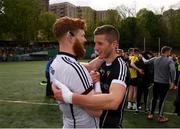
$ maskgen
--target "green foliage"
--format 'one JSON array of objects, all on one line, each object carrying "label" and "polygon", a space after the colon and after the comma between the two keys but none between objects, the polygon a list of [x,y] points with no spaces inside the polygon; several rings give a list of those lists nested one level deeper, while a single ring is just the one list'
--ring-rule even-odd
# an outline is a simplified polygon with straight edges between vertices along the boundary
[{"label": "green foliage", "polygon": [[[120,42],[121,42],[120,46],[122,47],[129,48],[131,45],[131,47],[135,44],[136,40],[137,27],[136,22],[136,18],[132,17],[128,17],[127,19],[122,20],[120,26],[120,31],[119,29],[120,33]],[[128,40],[128,44],[127,42]]]},{"label": "green foliage", "polygon": [[157,15],[152,12],[153,11],[149,11],[146,9],[141,9],[137,14],[136,21],[137,19],[137,26],[136,41],[136,45],[142,48],[143,44],[143,39],[145,38],[147,42],[146,43],[147,47],[152,48],[152,49],[157,48],[158,38],[161,37],[159,38],[164,39],[162,38],[167,36],[166,35],[165,27],[162,20],[162,15]]},{"label": "green foliage", "polygon": [[85,20],[87,26],[86,31],[86,35],[87,39],[91,41],[93,36],[93,33],[96,27],[95,25],[95,21],[94,18],[95,20],[94,14],[95,16],[95,11],[94,11],[89,8],[88,8],[84,10],[83,11],[83,15],[84,13],[83,17]]},{"label": "green foliage", "polygon": [[121,18],[117,11],[118,10],[107,10],[107,16],[105,22],[106,24],[110,24],[113,25],[118,28],[120,25]]},{"label": "green foliage", "polygon": [[0,38],[4,40],[10,40],[29,41],[38,40],[39,33],[41,32],[43,36],[42,40],[53,40],[52,27],[53,23],[54,23],[56,18],[55,14],[50,13],[42,11],[41,2],[40,0],[4,0],[3,4],[0,7],[0,8],[4,8],[2,12],[1,10],[0,17],[0,29],[1,27],[0,34]]},{"label": "green foliage", "polygon": [[53,32],[52,31],[52,27],[54,23],[56,20],[56,15],[54,13],[46,12],[42,14],[39,19],[40,28],[40,32],[38,32],[42,35],[38,35],[39,39],[42,40],[49,41],[54,40]]},{"label": "green foliage", "polygon": [[[128,16],[135,16],[128,14],[133,14],[133,10],[122,6],[123,7],[119,7],[119,10],[124,11],[124,17],[119,15],[117,10],[107,10],[107,12],[102,12],[103,20],[100,18],[98,18],[99,15],[96,16],[95,11],[89,8],[83,10],[83,17],[86,21],[87,27],[86,36],[89,41],[93,41],[93,32],[96,27],[106,24],[110,24],[114,26],[119,29],[121,36],[120,40],[121,42],[121,47],[124,48],[133,47],[131,46],[143,48],[143,41],[145,37],[146,43],[147,48],[150,48],[157,51],[158,43],[158,38],[160,38],[164,45],[169,45],[173,47],[180,48],[180,10],[175,10],[171,9],[165,12],[161,15],[154,14],[153,12],[146,9],[142,9],[137,13],[136,17],[125,17]],[[54,37],[52,31],[52,26],[56,19],[57,18],[55,14],[48,12],[43,12],[42,9],[41,0],[0,0],[0,39],[5,40],[11,40],[28,41],[26,42],[33,41],[53,41]]]},{"label": "green foliage", "polygon": [[1,18],[2,18],[1,24],[0,24],[4,34],[5,32],[7,35],[7,37],[5,38],[16,40],[27,40],[34,39],[37,32],[36,30],[38,21],[38,14],[40,13],[39,4],[38,0],[16,0],[5,0],[4,3],[4,13]]},{"label": "green foliage", "polygon": [[173,45],[178,46],[176,47],[180,47],[180,42],[179,44],[180,40],[180,9],[178,10],[174,11],[176,10],[169,10],[169,15],[170,13],[169,18],[169,25],[168,23],[169,27],[168,25],[169,33],[169,40],[170,38],[172,43],[173,41]]},{"label": "green foliage", "polygon": [[0,0],[0,15],[4,13],[3,2],[4,4],[3,0]]}]

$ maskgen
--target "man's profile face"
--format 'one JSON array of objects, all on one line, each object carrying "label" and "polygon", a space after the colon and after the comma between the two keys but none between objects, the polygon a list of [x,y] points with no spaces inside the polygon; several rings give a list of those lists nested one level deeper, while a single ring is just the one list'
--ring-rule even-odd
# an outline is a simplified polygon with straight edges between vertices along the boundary
[{"label": "man's profile face", "polygon": [[134,54],[134,51],[130,51],[129,54],[131,56],[135,55]]},{"label": "man's profile face", "polygon": [[109,43],[106,38],[107,35],[103,34],[98,34],[100,35],[96,35],[94,36],[95,48],[94,46],[95,51],[99,52],[98,53],[100,58],[108,58],[111,54],[113,50],[113,46],[112,43]]},{"label": "man's profile face", "polygon": [[138,52],[134,52],[135,57],[136,56],[139,56],[140,53]]},{"label": "man's profile face", "polygon": [[172,55],[171,54],[171,50],[168,51],[168,56]]},{"label": "man's profile face", "polygon": [[86,41],[85,34],[84,30],[78,29],[80,30],[76,31],[75,36],[74,34],[75,40],[73,45],[73,49],[78,59],[80,58],[80,59],[84,57],[85,55],[85,47],[84,46]]}]

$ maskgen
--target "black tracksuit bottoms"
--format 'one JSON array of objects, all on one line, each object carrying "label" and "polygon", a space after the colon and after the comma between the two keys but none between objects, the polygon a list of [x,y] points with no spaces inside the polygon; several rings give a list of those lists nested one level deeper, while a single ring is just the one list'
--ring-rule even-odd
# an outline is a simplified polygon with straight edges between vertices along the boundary
[{"label": "black tracksuit bottoms", "polygon": [[153,97],[151,105],[151,114],[155,114],[154,113],[156,106],[157,101],[159,98],[159,116],[163,116],[164,105],[165,103],[165,98],[169,89],[169,84],[165,84],[156,82],[154,82],[153,93]]}]

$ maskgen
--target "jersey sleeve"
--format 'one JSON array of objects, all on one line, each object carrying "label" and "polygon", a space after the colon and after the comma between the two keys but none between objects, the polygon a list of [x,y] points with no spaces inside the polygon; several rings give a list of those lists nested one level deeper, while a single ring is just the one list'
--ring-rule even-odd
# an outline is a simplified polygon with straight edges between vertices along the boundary
[{"label": "jersey sleeve", "polygon": [[128,69],[126,64],[123,60],[119,58],[117,64],[116,62],[115,67],[112,68],[112,78],[113,78],[111,83],[118,83],[123,86],[126,87],[127,87],[126,81],[128,72]]}]

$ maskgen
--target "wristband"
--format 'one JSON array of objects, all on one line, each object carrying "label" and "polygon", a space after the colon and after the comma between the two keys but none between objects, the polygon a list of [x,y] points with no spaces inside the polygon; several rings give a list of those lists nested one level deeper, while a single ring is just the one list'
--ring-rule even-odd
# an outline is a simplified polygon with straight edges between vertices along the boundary
[{"label": "wristband", "polygon": [[95,83],[95,92],[103,92],[101,90],[100,81],[99,81]]},{"label": "wristband", "polygon": [[59,81],[55,79],[53,80],[55,81],[53,81],[56,86],[59,86],[57,87],[61,89],[62,96],[65,103],[71,103],[72,105],[72,97],[73,93],[66,87],[68,86],[66,86],[62,83]]}]

